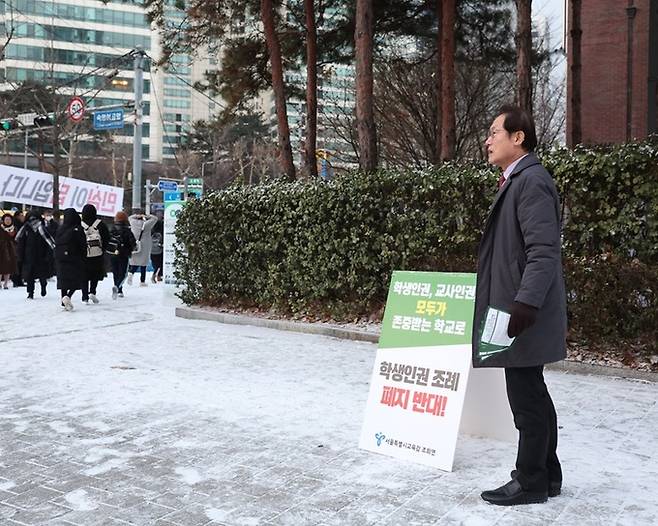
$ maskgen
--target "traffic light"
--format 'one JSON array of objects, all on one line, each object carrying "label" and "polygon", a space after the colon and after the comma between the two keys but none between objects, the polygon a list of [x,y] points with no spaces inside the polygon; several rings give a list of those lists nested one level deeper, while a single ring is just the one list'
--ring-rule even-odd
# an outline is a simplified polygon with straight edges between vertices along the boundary
[{"label": "traffic light", "polygon": [[50,126],[54,124],[55,120],[54,115],[50,114],[46,115],[39,115],[34,118],[33,122],[35,127],[41,127]]},{"label": "traffic light", "polygon": [[20,127],[20,122],[15,119],[2,119],[0,122],[0,126],[3,131],[8,131],[12,130],[17,129]]}]

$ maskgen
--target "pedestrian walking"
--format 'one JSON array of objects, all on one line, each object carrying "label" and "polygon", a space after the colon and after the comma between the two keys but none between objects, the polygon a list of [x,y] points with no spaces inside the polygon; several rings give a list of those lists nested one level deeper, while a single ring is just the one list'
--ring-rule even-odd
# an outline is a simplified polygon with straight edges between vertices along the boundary
[{"label": "pedestrian walking", "polygon": [[[537,144],[535,128],[531,115],[517,107],[504,106],[494,120],[485,143],[489,162],[502,169],[498,191],[485,226],[479,249],[473,337],[473,367],[504,367],[508,399],[519,437],[516,467],[510,474],[511,480],[499,488],[481,493],[485,501],[498,505],[541,503],[561,492],[562,472],[557,453],[557,418],[555,408],[543,377],[543,365],[564,359],[566,355],[566,299],[561,258],[559,199],[554,182],[533,151]],[[507,335],[515,340],[500,352],[486,356],[479,353],[480,339],[479,332],[486,316],[494,309],[509,313]]]},{"label": "pedestrian walking", "polygon": [[30,211],[25,222],[16,236],[17,248],[17,257],[21,271],[21,277],[27,287],[27,299],[34,299],[35,279],[40,281],[42,298],[47,294],[47,279],[54,275],[54,257],[55,241],[45,228],[44,221],[39,213],[35,211]]},{"label": "pedestrian walking", "polygon": [[5,213],[0,221],[0,286],[4,289],[9,289],[9,284],[10,276],[17,272],[16,253],[16,245],[15,238],[17,234],[12,215]]},{"label": "pedestrian walking", "polygon": [[[12,282],[14,287],[21,287],[26,285],[23,283],[22,274],[22,261],[17,257],[17,270],[11,277]],[[22,211],[18,210],[14,212],[13,217],[14,227],[16,232],[20,231],[24,223],[24,219]]]},{"label": "pedestrian walking", "polygon": [[110,239],[107,250],[110,255],[114,285],[112,289],[112,299],[124,298],[123,285],[126,278],[130,256],[137,245],[131,230],[128,215],[123,211],[119,211],[115,216],[115,220],[110,232]]},{"label": "pedestrian walking", "polygon": [[127,284],[132,286],[133,273],[140,271],[140,286],[146,286],[146,268],[148,264],[152,248],[152,241],[151,236],[153,227],[157,221],[157,217],[152,215],[147,215],[138,211],[130,216],[129,219],[131,230],[137,242],[136,247],[130,258]]},{"label": "pedestrian walking", "polygon": [[162,220],[158,219],[152,230],[152,239],[151,262],[153,269],[151,280],[154,284],[162,280],[163,262],[163,248],[164,224]]},{"label": "pedestrian walking", "polygon": [[46,228],[53,238],[53,240],[56,236],[57,230],[59,226],[59,220],[58,222],[59,217],[56,219],[52,210],[46,210],[43,214],[45,224]]},{"label": "pedestrian walking", "polygon": [[87,251],[87,240],[81,225],[81,220],[77,211],[71,207],[64,211],[63,221],[57,230],[55,254],[57,274],[57,287],[61,292],[61,303],[66,311],[73,311],[72,297],[75,291],[82,289],[85,278],[85,262]]},{"label": "pedestrian walking", "polygon": [[108,228],[98,217],[96,207],[92,204],[86,204],[82,210],[82,220],[81,225],[86,236],[87,248],[85,262],[85,274],[82,286],[82,301],[87,304],[91,301],[94,304],[100,303],[96,295],[98,282],[103,280],[106,276],[105,267],[105,254],[110,238],[110,234]]}]

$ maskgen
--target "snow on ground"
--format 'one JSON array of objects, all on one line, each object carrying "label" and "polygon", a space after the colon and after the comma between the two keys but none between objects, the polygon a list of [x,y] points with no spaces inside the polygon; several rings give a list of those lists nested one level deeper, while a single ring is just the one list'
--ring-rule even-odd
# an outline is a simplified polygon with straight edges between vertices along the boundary
[{"label": "snow on ground", "polygon": [[376,347],[370,344],[257,328],[174,318],[175,299],[159,285],[127,287],[124,300],[111,300],[109,278],[100,285],[100,305],[81,305],[78,291],[71,314],[60,309],[53,282],[45,299],[25,300],[25,289],[0,290],[0,478],[0,524],[103,525],[291,524],[360,525],[371,524],[500,524],[658,524],[657,486],[658,474],[658,384],[550,372],[546,375],[557,406],[561,428],[559,449],[565,473],[564,494],[544,505],[512,508],[491,507],[480,500],[479,493],[503,483],[514,463],[515,445],[462,436],[452,474],[358,450],[358,439]]}]

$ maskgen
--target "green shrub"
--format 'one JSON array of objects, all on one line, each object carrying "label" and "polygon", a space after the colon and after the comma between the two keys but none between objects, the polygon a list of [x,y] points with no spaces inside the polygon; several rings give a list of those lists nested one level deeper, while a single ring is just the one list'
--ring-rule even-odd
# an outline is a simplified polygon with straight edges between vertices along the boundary
[{"label": "green shrub", "polygon": [[[288,183],[277,182],[253,187],[234,187],[188,203],[178,221],[177,234],[185,256],[179,251],[177,273],[185,285],[180,295],[186,303],[251,307],[284,313],[347,318],[381,313],[392,270],[474,271],[477,246],[494,195],[498,173],[484,164],[452,163],[422,171],[380,171],[369,174],[354,172],[327,183],[320,181]],[[655,292],[658,262],[658,143],[651,141],[607,148],[569,150],[562,148],[541,154],[542,160],[554,176],[564,204],[563,252],[569,299],[570,324],[574,333],[590,339],[649,334],[655,335],[658,307]]]}]

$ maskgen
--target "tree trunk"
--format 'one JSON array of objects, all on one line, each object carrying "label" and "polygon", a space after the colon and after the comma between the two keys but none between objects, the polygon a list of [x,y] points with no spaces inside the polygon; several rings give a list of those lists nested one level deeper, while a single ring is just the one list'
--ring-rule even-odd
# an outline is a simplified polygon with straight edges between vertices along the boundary
[{"label": "tree trunk", "polygon": [[455,46],[456,0],[444,0],[442,9],[441,32],[442,39],[441,51],[442,73],[442,92],[441,96],[442,102],[442,126],[441,159],[446,160],[453,159],[455,154],[456,130],[455,103]]},{"label": "tree trunk", "polygon": [[52,128],[53,138],[53,203],[53,216],[57,218],[59,217],[60,204],[59,203],[59,172],[60,158],[58,129],[57,124]]},{"label": "tree trunk", "polygon": [[570,118],[568,123],[567,138],[567,146],[572,147],[582,142],[581,99],[581,73],[582,69],[581,56],[581,37],[582,33],[581,24],[581,0],[570,0],[569,5],[570,12],[569,15],[570,27],[569,31],[570,41],[570,82],[571,86],[570,95]]},{"label": "tree trunk", "polygon": [[516,0],[517,19],[516,42],[516,47],[517,61],[516,65],[517,83],[517,102],[519,106],[530,114],[532,114],[532,85],[531,62],[532,45],[531,24],[531,6],[532,0]]},{"label": "tree trunk", "polygon": [[116,158],[115,147],[113,143],[112,145],[111,156],[111,167],[113,186],[118,186],[118,182],[116,166]]},{"label": "tree trunk", "polygon": [[377,152],[376,131],[374,118],[373,97],[373,39],[374,35],[373,14],[373,0],[357,0],[356,7],[355,46],[356,80],[356,112],[359,149],[359,160],[360,168],[365,171],[374,171],[377,166]]},{"label": "tree trunk", "polygon": [[307,108],[305,151],[305,165],[306,173],[312,178],[318,178],[316,158],[317,132],[317,37],[314,6],[314,0],[304,0],[307,35],[306,33],[307,59],[307,90],[306,94]]},{"label": "tree trunk", "polygon": [[291,181],[295,181],[295,169],[292,154],[286,104],[280,43],[276,32],[273,5],[272,0],[261,0],[261,18],[264,29],[271,67],[272,85],[274,93],[277,118],[277,124],[280,162],[287,179]]},{"label": "tree trunk", "polygon": [[67,176],[73,179],[73,163],[75,159],[77,142],[75,139],[71,139],[67,159]]},{"label": "tree trunk", "polygon": [[443,0],[436,0],[437,34],[437,59],[436,80],[436,133],[433,164],[439,165],[441,160],[442,142],[442,77],[443,73],[442,56],[442,34],[443,10]]}]

